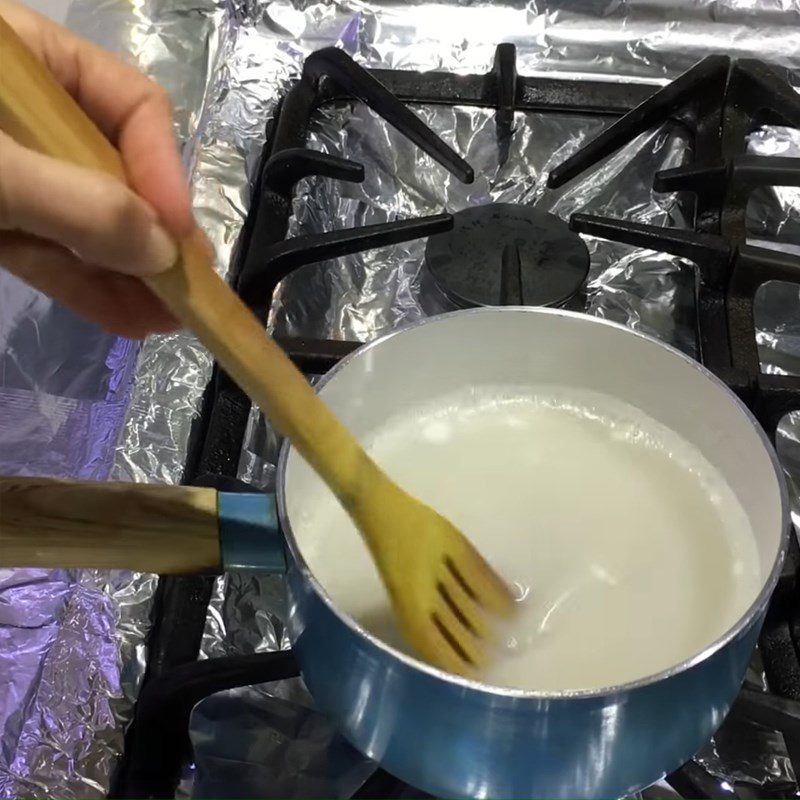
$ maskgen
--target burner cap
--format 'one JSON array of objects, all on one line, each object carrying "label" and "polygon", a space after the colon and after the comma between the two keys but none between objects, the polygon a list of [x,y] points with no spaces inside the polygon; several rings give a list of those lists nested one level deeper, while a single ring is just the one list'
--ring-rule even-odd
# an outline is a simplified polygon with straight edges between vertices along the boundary
[{"label": "burner cap", "polygon": [[[426,247],[426,263],[440,289],[455,303],[463,307],[502,305],[506,298],[521,294],[520,303],[511,298],[511,303],[538,306],[561,306],[580,290],[586,279],[589,267],[589,251],[579,235],[571,231],[564,221],[552,214],[527,206],[504,203],[496,203],[467,209],[454,214],[454,228],[449,232],[429,237]],[[518,255],[518,274],[509,276],[510,271],[517,271],[516,255]],[[507,264],[503,268],[505,250]]]}]

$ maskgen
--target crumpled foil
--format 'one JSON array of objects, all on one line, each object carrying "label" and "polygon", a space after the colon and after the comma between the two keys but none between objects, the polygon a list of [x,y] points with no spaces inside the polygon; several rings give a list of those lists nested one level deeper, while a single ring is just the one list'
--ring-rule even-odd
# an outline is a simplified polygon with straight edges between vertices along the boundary
[{"label": "crumpled foil", "polygon": [[[248,206],[249,189],[266,123],[309,52],[336,43],[370,67],[485,72],[500,41],[516,43],[520,73],[665,83],[710,52],[762,58],[800,69],[800,0],[696,0],[666,4],[649,0],[509,0],[505,2],[331,2],[244,0],[179,0],[173,3],[73,0],[68,22],[75,29],[133,60],[168,87],[176,104],[177,131],[184,143],[200,220],[218,250],[220,271],[225,271]],[[2,277],[0,284],[0,332],[5,352],[0,378],[0,461],[18,472],[174,482],[181,477],[189,433],[212,363],[189,334],[153,338],[143,345],[132,377],[135,347],[86,331],[45,300]],[[0,793],[9,796],[96,796],[104,793],[121,742],[120,727],[141,675],[152,576],[16,572],[0,577],[0,662],[10,677],[0,689]],[[419,113],[477,167],[477,184],[465,188],[437,173],[437,183],[412,170],[403,182],[394,177],[394,164],[425,163],[420,154],[356,102],[350,116],[337,109],[320,112],[313,130],[313,147],[365,160],[368,178],[361,187],[311,179],[299,186],[291,234],[459,208],[489,198],[535,203],[564,217],[576,208],[665,224],[683,224],[672,197],[649,192],[651,170],[680,160],[684,144],[669,131],[644,135],[596,173],[555,194],[542,188],[545,172],[595,132],[597,121],[520,114],[509,162],[497,164],[491,113],[472,109],[422,108]],[[310,708],[283,684],[208,699],[194,712],[193,733],[198,755],[197,793],[262,796],[277,785],[281,795],[345,797],[365,765],[343,759],[333,731],[322,734]],[[419,268],[420,242],[310,267],[284,282],[272,310],[271,324],[280,331],[366,339],[431,312]],[[688,299],[689,264],[661,255],[591,239],[592,266],[589,300],[591,312],[626,322],[690,350],[692,339],[681,312]],[[206,657],[286,647],[280,581],[229,576],[218,581],[201,653]],[[797,289],[776,285],[763,289],[756,306],[762,359],[770,371],[800,373],[800,320]],[[734,736],[716,740],[702,760],[723,782],[738,780],[769,788],[788,778],[782,751],[748,747]],[[755,196],[749,214],[753,235],[800,243],[798,189],[778,188]],[[239,473],[267,489],[274,483],[275,436],[254,413]],[[763,128],[751,137],[751,151],[787,155],[800,153],[798,132]],[[244,742],[241,731],[266,731],[291,718],[276,699],[296,705],[300,726],[273,748]],[[790,415],[780,428],[779,451],[793,478],[800,475],[800,416]],[[275,782],[287,752],[293,755],[295,787]],[[240,759],[236,775],[218,770],[226,756]],[[98,447],[86,448],[87,431],[106,431]],[[533,117],[535,138],[522,125]],[[326,772],[320,763],[342,765]],[[664,796],[656,786],[647,796]]]},{"label": "crumpled foil", "polygon": [[2,747],[0,751],[0,797],[98,797],[106,795],[110,773],[120,752],[122,727],[138,692],[144,661],[144,639],[147,616],[156,578],[121,572],[20,570],[0,569],[0,723],[2,727]]}]

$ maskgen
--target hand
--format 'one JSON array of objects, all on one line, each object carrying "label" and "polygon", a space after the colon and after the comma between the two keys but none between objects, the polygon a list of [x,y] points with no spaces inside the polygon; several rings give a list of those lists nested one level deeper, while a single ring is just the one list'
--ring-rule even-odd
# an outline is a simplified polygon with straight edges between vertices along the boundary
[{"label": "hand", "polygon": [[179,325],[139,278],[172,266],[177,252],[172,240],[185,237],[194,230],[191,201],[183,169],[172,135],[171,107],[163,91],[154,83],[98,47],[80,39],[59,26],[9,0],[0,0],[0,13],[121,152],[131,189],[111,177],[61,162],[26,149],[0,131],[0,264],[23,280],[113,333],[134,338],[175,329]]}]

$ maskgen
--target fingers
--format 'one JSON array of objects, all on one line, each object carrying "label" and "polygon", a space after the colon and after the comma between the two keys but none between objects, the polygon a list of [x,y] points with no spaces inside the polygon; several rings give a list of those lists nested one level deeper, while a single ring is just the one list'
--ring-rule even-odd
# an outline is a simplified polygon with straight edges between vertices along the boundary
[{"label": "fingers", "polygon": [[170,232],[178,239],[188,235],[194,227],[190,194],[185,173],[173,135],[172,109],[166,95],[158,85],[100,48],[70,35],[45,36],[44,56],[52,71],[62,77],[65,86],[76,98],[81,106],[120,150],[131,187],[151,204]]},{"label": "fingers", "polygon": [[195,226],[190,193],[185,172],[172,137],[172,109],[166,95],[154,84],[150,82],[144,98],[127,116],[119,132],[117,143],[124,160],[130,186],[154,208],[165,226],[175,238],[182,239],[190,235]]},{"label": "fingers", "polygon": [[175,263],[177,252],[175,244],[157,222],[155,212],[140,198],[116,179],[44,156],[21,146],[0,132],[0,230],[19,230],[53,241],[74,252],[85,262],[134,275],[147,275],[167,269]]},{"label": "fingers", "polygon": [[0,263],[19,278],[113,334],[130,338],[144,338],[147,334],[170,332],[180,326],[140,279],[88,265],[67,250],[48,241],[38,241],[20,234],[2,233],[0,237]]},{"label": "fingers", "polygon": [[45,62],[53,73],[121,152],[131,187],[147,201],[173,236],[179,239],[187,236],[194,228],[190,194],[185,173],[172,133],[172,114],[169,102],[163,90],[143,75],[100,48],[76,37],[60,26],[4,0],[0,0],[0,12]]}]

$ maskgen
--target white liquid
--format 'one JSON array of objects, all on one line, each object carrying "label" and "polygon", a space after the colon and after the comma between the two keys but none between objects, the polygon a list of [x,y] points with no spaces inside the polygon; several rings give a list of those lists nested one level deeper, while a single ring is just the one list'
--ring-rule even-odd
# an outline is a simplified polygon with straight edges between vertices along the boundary
[{"label": "white liquid", "polygon": [[[522,606],[505,643],[482,680],[497,686],[546,691],[601,688],[648,676],[697,654],[734,624],[758,593],[761,583],[758,553],[747,515],[721,476],[693,446],[642,413],[608,397],[555,390],[534,396],[484,387],[450,396],[391,420],[364,443],[371,454],[399,484],[449,518],[516,588]],[[395,628],[386,592],[358,532],[327,490],[320,488],[318,496],[305,498],[302,515],[292,521],[304,556],[335,605],[393,646],[408,649]]]}]

